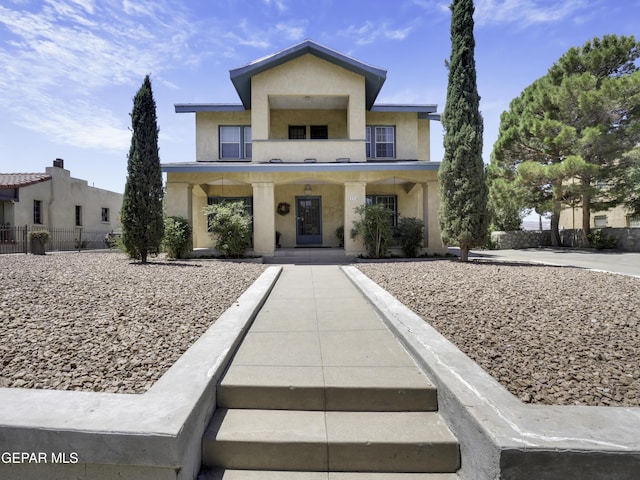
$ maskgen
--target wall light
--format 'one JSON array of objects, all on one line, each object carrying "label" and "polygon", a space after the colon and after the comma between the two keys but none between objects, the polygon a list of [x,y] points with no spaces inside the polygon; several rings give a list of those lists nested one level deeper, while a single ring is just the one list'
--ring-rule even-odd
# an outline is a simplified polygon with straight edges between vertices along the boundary
[{"label": "wall light", "polygon": [[304,190],[305,195],[310,195],[312,191],[310,184],[306,184]]}]

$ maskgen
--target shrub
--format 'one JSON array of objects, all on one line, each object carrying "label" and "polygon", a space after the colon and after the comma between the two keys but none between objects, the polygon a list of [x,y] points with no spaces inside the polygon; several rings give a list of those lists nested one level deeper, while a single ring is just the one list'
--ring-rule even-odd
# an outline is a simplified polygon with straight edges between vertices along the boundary
[{"label": "shrub", "polygon": [[402,249],[403,253],[406,257],[416,257],[422,244],[424,234],[423,221],[417,218],[411,217],[404,217],[399,220],[395,235]]},{"label": "shrub", "polygon": [[227,257],[236,258],[241,257],[245,250],[250,245],[251,227],[251,218],[246,212],[243,202],[232,202],[222,204],[210,205],[205,208],[205,212],[209,217],[209,225],[212,238],[216,249],[223,255]]},{"label": "shrub", "polygon": [[588,239],[592,247],[596,249],[609,249],[616,248],[617,244],[615,238],[608,234],[605,230],[601,229],[597,229],[588,235]]},{"label": "shrub", "polygon": [[361,205],[355,208],[355,212],[361,216],[361,219],[353,222],[353,227],[349,235],[353,239],[360,237],[363,241],[370,257],[377,258],[384,256],[387,252],[389,242],[392,236],[392,231],[390,223],[392,212],[387,208],[382,205]]},{"label": "shrub", "polygon": [[191,238],[192,232],[190,224],[186,218],[177,216],[169,216],[164,219],[164,234],[162,246],[168,257],[178,259],[183,258],[185,254],[191,250]]},{"label": "shrub", "polygon": [[32,239],[36,239],[40,240],[43,244],[48,242],[48,241],[50,237],[50,233],[46,230],[39,230],[35,231],[31,231],[28,236]]},{"label": "shrub", "polygon": [[344,227],[345,226],[341,225],[335,229],[335,234],[339,241],[339,245],[342,246],[344,245]]}]

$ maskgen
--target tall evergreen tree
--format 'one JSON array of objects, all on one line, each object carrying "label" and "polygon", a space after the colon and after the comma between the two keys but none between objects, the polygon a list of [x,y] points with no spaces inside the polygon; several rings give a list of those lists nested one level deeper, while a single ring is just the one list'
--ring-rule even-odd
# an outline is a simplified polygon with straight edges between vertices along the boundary
[{"label": "tall evergreen tree", "polygon": [[452,6],[451,37],[452,47],[450,60],[446,106],[442,118],[443,126],[445,130],[444,142],[445,154],[439,170],[440,206],[440,223],[443,242],[448,243],[457,243],[460,248],[460,260],[467,261],[470,248],[483,244],[486,238],[488,224],[487,199],[488,192],[482,155],[483,120],[479,111],[480,98],[477,89],[475,60],[474,56],[475,42],[473,33],[474,23],[473,19],[474,7],[472,0],[453,0]]},{"label": "tall evergreen tree", "polygon": [[162,177],[158,149],[158,131],[156,115],[156,106],[153,96],[150,80],[148,74],[133,100],[133,109],[131,114],[132,128],[132,138],[128,157],[127,178],[123,199],[121,218],[123,230],[122,240],[127,253],[130,257],[146,263],[148,254],[159,252],[164,230],[162,198],[163,194]]}]

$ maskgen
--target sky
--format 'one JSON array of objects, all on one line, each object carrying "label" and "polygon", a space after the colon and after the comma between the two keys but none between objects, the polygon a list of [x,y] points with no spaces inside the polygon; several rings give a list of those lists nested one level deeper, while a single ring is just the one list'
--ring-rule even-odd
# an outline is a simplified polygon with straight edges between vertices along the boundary
[{"label": "sky", "polygon": [[[175,103],[240,103],[229,77],[229,70],[309,39],[389,72],[376,103],[437,104],[439,113],[445,108],[447,81],[446,61],[450,55],[450,0],[43,0],[0,0],[0,172],[42,172],[57,158],[63,158],[70,175],[101,188],[123,193],[126,180],[127,155],[131,139],[130,122],[131,103],[146,74],[150,74],[157,108],[161,163],[195,161],[195,114],[175,113]],[[511,100],[549,69],[568,49],[607,34],[640,36],[640,0],[476,0],[475,27],[477,80],[484,123],[484,160],[487,164],[498,133],[501,113],[507,109]],[[432,125],[431,144],[432,161],[443,159],[443,128],[437,122]]]}]

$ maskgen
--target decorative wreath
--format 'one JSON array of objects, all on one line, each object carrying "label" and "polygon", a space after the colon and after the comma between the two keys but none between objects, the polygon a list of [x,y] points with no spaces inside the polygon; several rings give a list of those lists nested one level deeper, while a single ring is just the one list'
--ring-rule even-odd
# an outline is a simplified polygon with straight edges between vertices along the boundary
[{"label": "decorative wreath", "polygon": [[277,209],[277,213],[281,215],[285,215],[289,213],[290,211],[290,206],[289,204],[285,202],[282,202],[278,204]]}]

